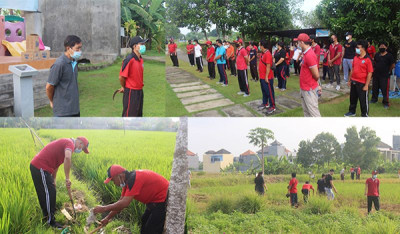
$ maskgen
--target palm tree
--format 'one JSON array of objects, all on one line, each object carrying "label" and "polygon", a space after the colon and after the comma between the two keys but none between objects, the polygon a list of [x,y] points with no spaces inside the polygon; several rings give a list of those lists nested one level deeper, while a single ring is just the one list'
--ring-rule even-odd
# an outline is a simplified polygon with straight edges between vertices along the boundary
[{"label": "palm tree", "polygon": [[265,169],[264,156],[264,148],[267,144],[268,139],[274,140],[274,134],[271,130],[264,128],[262,128],[258,127],[260,128],[251,129],[248,136],[246,137],[250,139],[249,143],[252,144],[257,147],[261,147],[262,151],[262,156],[260,162],[262,165],[262,173],[264,174]]}]

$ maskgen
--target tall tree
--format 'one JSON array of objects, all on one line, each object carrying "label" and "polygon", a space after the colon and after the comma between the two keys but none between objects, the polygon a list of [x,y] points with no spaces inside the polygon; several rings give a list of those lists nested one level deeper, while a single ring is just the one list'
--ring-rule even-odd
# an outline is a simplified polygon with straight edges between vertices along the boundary
[{"label": "tall tree", "polygon": [[306,140],[302,140],[299,144],[299,148],[297,154],[297,162],[305,167],[308,167],[315,163],[315,155],[313,149],[312,144],[310,140],[304,141]]},{"label": "tall tree", "polygon": [[315,154],[316,163],[321,166],[325,163],[327,162],[329,166],[329,162],[335,161],[339,162],[341,158],[341,150],[340,145],[337,140],[333,134],[329,133],[322,132],[315,137],[312,143],[313,150]]},{"label": "tall tree", "polygon": [[262,153],[261,159],[260,162],[262,166],[262,171],[264,175],[265,168],[264,157],[264,147],[268,144],[268,140],[270,139],[273,140],[274,138],[274,134],[271,130],[264,128],[263,128],[257,127],[259,128],[251,129],[247,137],[250,140],[249,143],[252,144],[257,147],[261,147]]},{"label": "tall tree", "polygon": [[360,140],[357,130],[358,129],[354,126],[351,127],[346,129],[345,139],[346,139],[343,150],[343,154],[344,160],[347,163],[352,165],[353,166],[359,165],[361,163],[362,155],[362,149],[361,138]]},{"label": "tall tree", "polygon": [[361,141],[362,141],[363,149],[363,159],[361,165],[362,168],[375,169],[379,160],[380,156],[381,156],[379,151],[377,150],[377,146],[380,142],[380,138],[376,136],[376,132],[368,127],[362,127],[362,128],[359,133]]}]

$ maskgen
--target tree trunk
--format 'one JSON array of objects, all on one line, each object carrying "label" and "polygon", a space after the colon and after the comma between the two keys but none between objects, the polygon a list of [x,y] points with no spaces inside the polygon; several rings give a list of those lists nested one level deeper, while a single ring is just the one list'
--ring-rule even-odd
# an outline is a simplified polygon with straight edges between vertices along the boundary
[{"label": "tree trunk", "polygon": [[265,166],[264,163],[265,165],[264,160],[264,143],[262,140],[262,172],[264,176],[265,168]]},{"label": "tree trunk", "polygon": [[176,143],[171,178],[170,177],[169,194],[168,203],[167,207],[166,224],[165,226],[166,234],[179,234],[184,233],[185,225],[186,199],[187,195],[187,190],[189,179],[188,169],[187,150],[187,146],[188,142],[187,138],[188,134],[187,127],[187,123],[188,121],[186,117],[180,117],[180,124],[176,138]]},{"label": "tree trunk", "polygon": [[206,30],[203,29],[203,33],[205,37],[206,41],[208,41],[207,33]]}]

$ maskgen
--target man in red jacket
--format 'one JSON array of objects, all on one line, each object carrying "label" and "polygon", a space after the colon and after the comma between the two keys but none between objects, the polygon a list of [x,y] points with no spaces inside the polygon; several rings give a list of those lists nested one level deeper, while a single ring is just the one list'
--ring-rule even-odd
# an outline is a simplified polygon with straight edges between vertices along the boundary
[{"label": "man in red jacket", "polygon": [[56,209],[56,178],[59,166],[64,163],[64,169],[66,181],[65,181],[67,189],[71,189],[70,173],[72,153],[79,153],[83,151],[87,154],[89,153],[88,149],[89,143],[85,137],[77,137],[76,139],[70,138],[64,138],[53,141],[45,146],[32,160],[30,164],[30,168],[31,174],[41,208],[44,216],[43,220],[49,225],[60,230],[64,227],[56,222],[54,216]]},{"label": "man in red jacket", "polygon": [[108,212],[108,214],[101,222],[103,226],[107,225],[110,220],[117,214],[121,212],[125,208],[127,208],[132,201],[134,199],[142,203],[146,204],[146,208],[145,212],[142,216],[141,223],[141,234],[160,234],[163,232],[166,213],[166,208],[168,193],[169,182],[162,176],[150,170],[138,170],[128,171],[120,165],[113,165],[107,170],[108,178],[103,182],[108,184],[111,180],[117,186],[121,186],[122,190],[120,199],[115,203],[103,206],[96,206],[93,210],[94,214]]}]

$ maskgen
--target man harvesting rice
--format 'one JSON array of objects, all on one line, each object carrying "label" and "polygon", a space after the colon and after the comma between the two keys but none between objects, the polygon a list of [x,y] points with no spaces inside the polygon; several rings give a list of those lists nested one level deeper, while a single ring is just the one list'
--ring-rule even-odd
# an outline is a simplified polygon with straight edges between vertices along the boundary
[{"label": "man harvesting rice", "polygon": [[128,171],[119,165],[113,165],[107,170],[108,178],[103,182],[106,183],[113,181],[116,186],[120,186],[122,189],[121,197],[117,202],[104,206],[96,206],[93,210],[94,214],[99,213],[110,212],[101,222],[103,226],[107,225],[110,220],[117,214],[121,212],[125,208],[129,206],[133,199],[145,204],[146,204],[146,210],[141,219],[141,234],[150,233],[163,233],[164,225],[166,214],[166,206],[169,183],[164,177],[150,170],[138,170]]}]

